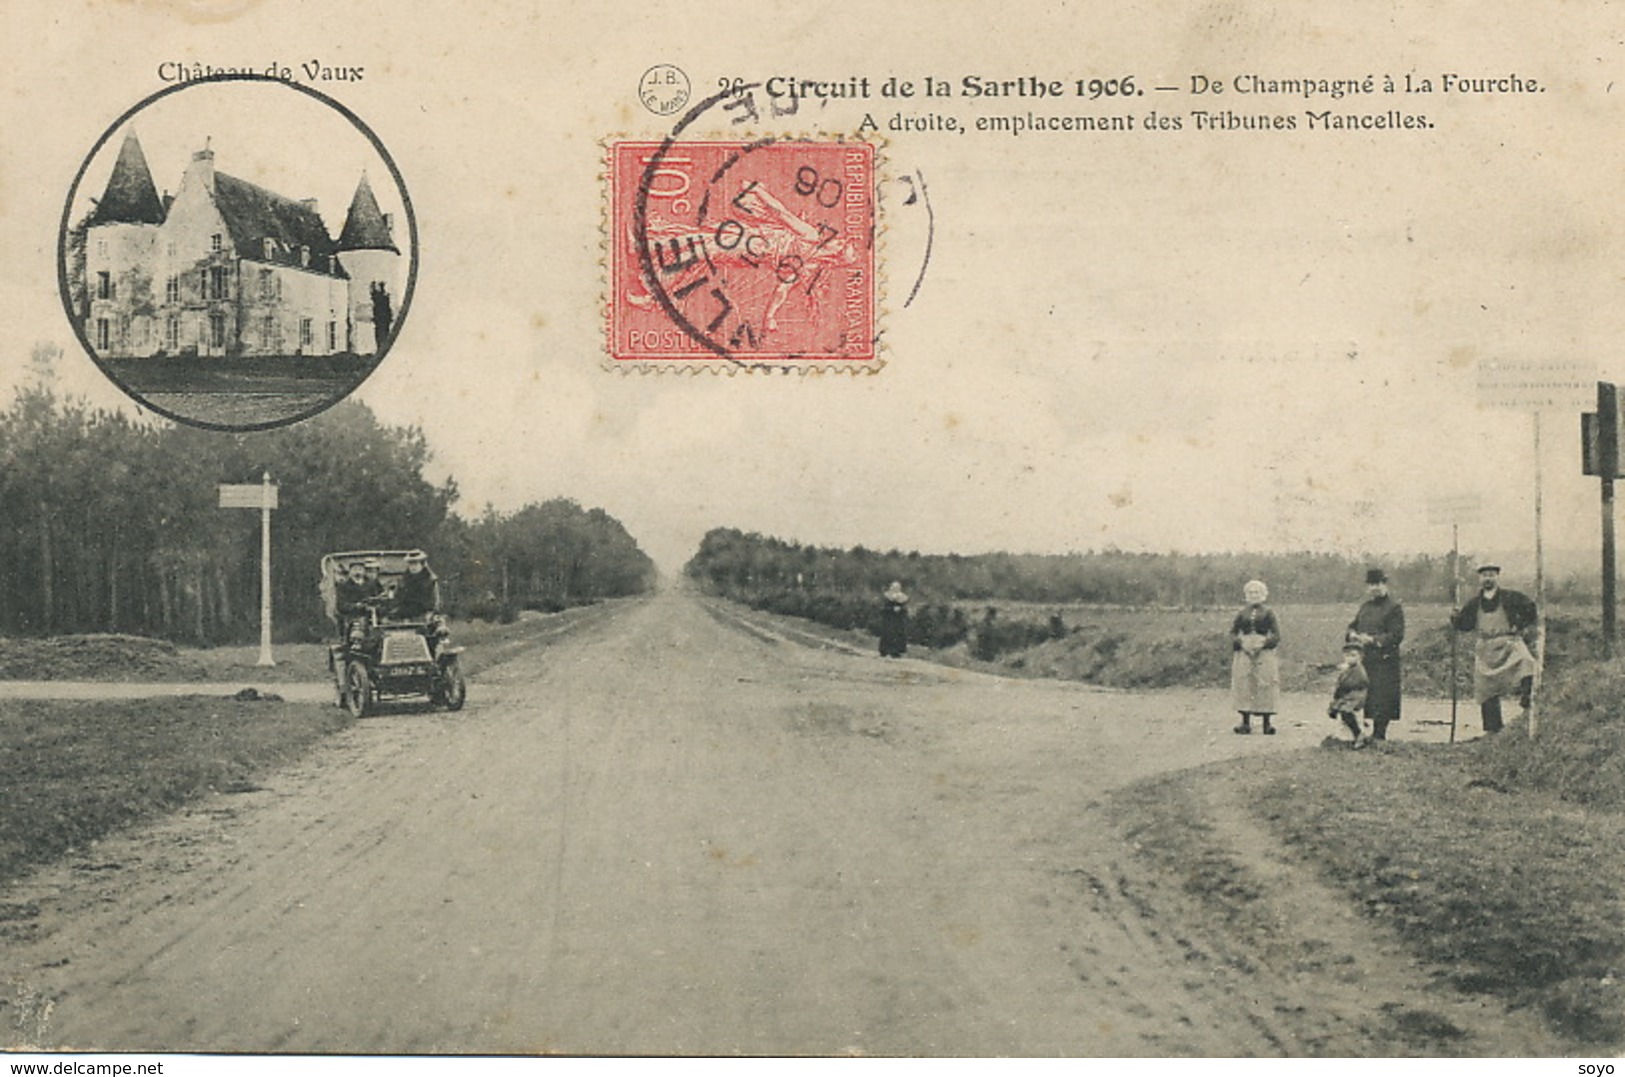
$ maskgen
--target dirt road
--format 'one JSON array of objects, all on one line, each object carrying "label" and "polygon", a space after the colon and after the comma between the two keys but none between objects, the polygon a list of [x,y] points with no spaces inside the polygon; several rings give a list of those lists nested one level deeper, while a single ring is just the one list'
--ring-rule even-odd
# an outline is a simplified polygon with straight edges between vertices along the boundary
[{"label": "dirt road", "polygon": [[0,893],[0,1013],[11,1045],[169,1051],[1188,1055],[1385,1054],[1432,1051],[1428,1038],[1394,1038],[1435,1018],[1458,1033],[1437,1048],[1449,1054],[1542,1054],[1560,1051],[1523,1017],[1442,989],[1398,947],[1300,869],[1279,859],[1223,791],[1205,793],[1212,823],[1269,885],[1264,911],[1282,919],[1269,944],[1247,952],[1176,878],[1150,868],[1101,805],[1110,791],[1136,779],[1238,754],[1312,748],[1327,730],[1306,716],[1274,738],[1236,737],[1211,694],[1122,695],[1051,682],[1014,681],[791,644],[680,594],[666,594],[594,622],[561,642],[486,671],[461,715],[402,710],[366,720],[260,791],[216,798],[161,824],[108,842]]}]

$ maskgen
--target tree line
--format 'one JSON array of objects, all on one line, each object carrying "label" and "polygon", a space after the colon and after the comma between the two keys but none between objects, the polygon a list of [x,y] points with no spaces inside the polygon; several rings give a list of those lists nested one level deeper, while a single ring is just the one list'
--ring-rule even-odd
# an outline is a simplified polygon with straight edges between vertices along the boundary
[{"label": "tree line", "polygon": [[[771,612],[809,619],[832,627],[877,632],[881,615],[880,592],[895,579],[911,594],[908,642],[943,649],[969,640],[972,654],[985,660],[1066,636],[1071,630],[1058,610],[1014,611],[984,604],[1103,605],[1148,608],[1230,607],[1240,603],[1243,583],[1255,577],[1268,582],[1273,603],[1342,603],[1363,595],[1366,567],[1379,564],[1390,575],[1395,591],[1409,601],[1449,601],[1452,592],[1450,555],[1421,555],[1398,561],[1377,562],[1321,553],[1234,554],[1139,553],[1114,550],[1054,555],[997,553],[961,555],[812,546],[730,528],[708,531],[684,572],[704,591]],[[1457,571],[1471,574],[1472,560],[1463,556]]]},{"label": "tree line", "polygon": [[552,609],[645,590],[653,585],[654,565],[616,519],[561,498],[505,514],[489,510],[471,522],[451,511],[458,494],[453,480],[437,484],[424,477],[431,453],[420,430],[383,425],[363,403],[345,401],[311,420],[267,432],[227,434],[135,419],[56,394],[46,377],[35,377],[0,418],[0,633],[11,635],[122,631],[206,644],[246,640],[259,630],[260,513],[219,507],[220,483],[258,483],[266,472],[279,488],[279,506],[272,514],[272,601],[281,638],[317,639],[329,631],[316,591],[321,555],[351,549],[423,549],[429,552],[450,614],[511,617],[522,608]]},{"label": "tree line", "polygon": [[[1358,559],[1330,553],[1155,553],[1108,550],[1063,554],[942,554],[812,546],[730,528],[717,528],[707,533],[684,572],[709,592],[738,598],[785,591],[873,596],[895,579],[909,591],[933,601],[997,600],[1057,604],[1100,604],[1142,607],[1191,608],[1238,605],[1243,583],[1255,577],[1268,582],[1272,601],[1295,603],[1344,602],[1361,594],[1367,566],[1384,567],[1395,591],[1409,601],[1451,601],[1451,556],[1422,554],[1403,559]],[[1471,574],[1472,559],[1464,554],[1458,571]]]}]

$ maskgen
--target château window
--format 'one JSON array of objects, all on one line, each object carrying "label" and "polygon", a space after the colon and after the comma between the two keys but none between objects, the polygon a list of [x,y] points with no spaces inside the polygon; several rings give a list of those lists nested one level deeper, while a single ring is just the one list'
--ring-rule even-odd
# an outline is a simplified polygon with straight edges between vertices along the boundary
[{"label": "ch\u00e2teau window", "polygon": [[272,299],[275,295],[275,281],[273,273],[270,269],[260,269],[259,274],[259,288],[261,297],[265,299]]},{"label": "ch\u00e2teau window", "polygon": [[300,344],[302,348],[309,348],[313,342],[313,321],[309,318],[303,318],[300,322]]},{"label": "ch\u00e2teau window", "polygon": [[223,248],[223,237],[221,233],[213,233],[210,238],[210,248],[212,252],[220,252]]},{"label": "ch\u00e2teau window", "polygon": [[166,349],[171,352],[178,351],[180,339],[180,319],[178,315],[172,315],[167,319],[166,330]]},{"label": "ch\u00e2teau window", "polygon": [[98,318],[96,324],[97,348],[105,352],[110,346],[110,321],[105,318]]},{"label": "ch\u00e2teau window", "polygon": [[330,353],[337,351],[337,326],[336,321],[329,321],[327,324],[327,349]]},{"label": "ch\u00e2teau window", "polygon": [[263,246],[264,258],[269,261],[273,259],[275,252],[275,243],[272,238],[266,237],[263,241]]},{"label": "ch\u00e2teau window", "polygon": [[214,313],[209,316],[209,332],[210,346],[214,348],[221,348],[225,346],[226,330],[226,324],[225,315],[218,313]]},{"label": "ch\u00e2teau window", "polygon": [[267,314],[262,319],[261,333],[263,346],[269,351],[274,349],[278,345],[277,334],[277,325],[275,316]]},{"label": "ch\u00e2teau window", "polygon": [[167,278],[165,286],[165,298],[167,303],[178,303],[180,296],[180,284],[179,277],[173,275]]},{"label": "ch\u00e2teau window", "polygon": [[225,266],[214,266],[209,268],[205,284],[205,299],[223,299],[228,298],[228,272]]},{"label": "ch\u00e2teau window", "polygon": [[97,286],[96,295],[98,299],[111,299],[113,295],[113,290],[110,272],[100,270],[97,274]]},{"label": "ch\u00e2teau window", "polygon": [[310,263],[310,249],[307,245],[299,247],[300,263],[302,267],[308,267]]}]

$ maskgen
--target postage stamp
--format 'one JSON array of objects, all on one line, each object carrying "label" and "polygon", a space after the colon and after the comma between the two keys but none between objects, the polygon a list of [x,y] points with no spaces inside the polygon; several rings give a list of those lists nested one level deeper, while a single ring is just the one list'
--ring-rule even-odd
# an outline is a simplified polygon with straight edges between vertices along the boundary
[{"label": "postage stamp", "polygon": [[609,146],[609,254],[608,351],[611,365],[626,368],[871,369],[878,365],[875,146],[863,141],[668,141],[620,141]]}]

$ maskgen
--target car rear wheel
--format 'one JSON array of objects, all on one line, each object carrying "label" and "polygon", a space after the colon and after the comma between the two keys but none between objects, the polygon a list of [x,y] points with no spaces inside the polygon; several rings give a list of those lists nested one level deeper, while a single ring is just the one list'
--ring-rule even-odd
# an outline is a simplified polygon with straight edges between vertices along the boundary
[{"label": "car rear wheel", "polygon": [[373,700],[373,691],[369,675],[365,664],[359,661],[351,660],[346,664],[342,700],[344,708],[352,717],[359,718],[364,717],[371,708]]}]

